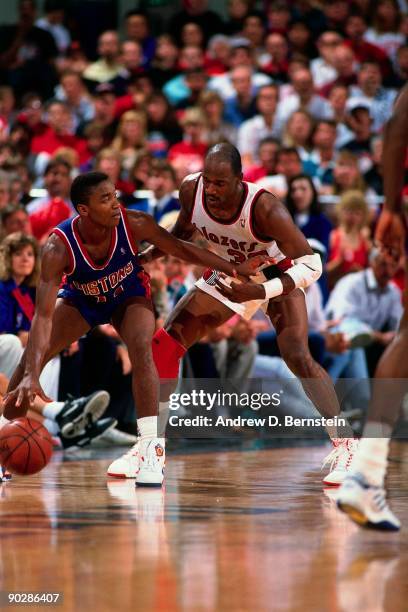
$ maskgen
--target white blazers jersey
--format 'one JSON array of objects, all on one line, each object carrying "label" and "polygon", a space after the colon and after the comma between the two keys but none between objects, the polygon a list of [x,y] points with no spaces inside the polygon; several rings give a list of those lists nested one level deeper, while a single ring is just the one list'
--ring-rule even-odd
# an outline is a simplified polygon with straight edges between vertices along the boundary
[{"label": "white blazers jersey", "polygon": [[[265,190],[252,183],[243,182],[244,191],[240,207],[233,218],[227,221],[214,218],[206,205],[202,178],[199,174],[195,190],[191,221],[202,235],[212,246],[212,250],[222,258],[237,264],[257,255],[265,255],[274,258],[276,265],[283,271],[291,267],[292,263],[279,249],[275,241],[264,240],[255,233],[253,218],[256,202]],[[214,285],[216,273],[208,269],[196,283],[197,287],[228,306],[232,310],[249,320],[253,315],[263,304],[263,300],[255,300],[241,304],[232,302],[220,294]],[[257,280],[262,283],[265,279],[264,274],[260,273]]]}]

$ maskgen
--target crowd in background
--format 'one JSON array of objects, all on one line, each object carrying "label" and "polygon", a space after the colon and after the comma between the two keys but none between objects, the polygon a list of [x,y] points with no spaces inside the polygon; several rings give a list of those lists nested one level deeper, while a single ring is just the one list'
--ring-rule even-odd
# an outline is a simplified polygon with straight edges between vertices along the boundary
[{"label": "crowd in background", "polygon": [[[229,0],[226,19],[209,9],[205,0],[186,0],[160,22],[157,10],[135,8],[109,30],[100,32],[94,56],[85,53],[86,44],[69,18],[69,1],[46,0],[43,15],[38,15],[34,0],[21,0],[19,22],[0,28],[0,334],[15,334],[25,346],[33,312],[39,253],[52,228],[75,213],[69,198],[70,183],[79,172],[102,170],[113,180],[125,208],[146,211],[168,230],[174,224],[179,208],[177,191],[185,175],[202,170],[205,153],[212,144],[228,141],[239,147],[245,178],[278,195],[286,204],[294,220],[324,261],[326,271],[318,284],[307,290],[310,347],[315,358],[327,368],[334,381],[341,377],[369,378],[384,348],[391,342],[400,319],[404,261],[390,265],[372,245],[372,236],[383,199],[382,139],[384,124],[390,116],[396,96],[408,77],[408,7],[405,0],[374,0],[278,1]],[[60,356],[59,397],[84,394],[105,387],[113,396],[110,409],[124,431],[134,431],[135,416],[131,396],[129,356],[110,325],[99,327]],[[282,371],[274,331],[261,313],[248,323],[235,317],[189,351],[183,367],[187,376],[248,378],[269,363],[271,376]],[[149,265],[158,327],[202,271],[169,255]],[[408,188],[401,195],[408,205]]]}]

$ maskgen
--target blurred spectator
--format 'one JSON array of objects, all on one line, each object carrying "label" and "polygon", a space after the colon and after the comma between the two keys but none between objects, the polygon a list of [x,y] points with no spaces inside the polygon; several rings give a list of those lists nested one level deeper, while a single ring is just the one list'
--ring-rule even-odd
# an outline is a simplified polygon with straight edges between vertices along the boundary
[{"label": "blurred spectator", "polygon": [[312,135],[314,128],[314,123],[312,118],[308,112],[303,110],[296,110],[289,118],[286,125],[283,137],[283,142],[285,146],[296,147],[301,158],[304,170],[307,172],[307,166],[310,161],[312,144]]},{"label": "blurred spectator", "polygon": [[34,314],[35,296],[35,289],[40,275],[39,246],[34,238],[20,233],[13,233],[3,240],[0,249],[0,333],[10,333],[18,336],[23,346],[26,346],[32,319]]},{"label": "blurred spectator", "polygon": [[286,2],[277,0],[273,2],[268,6],[267,15],[268,23],[268,27],[269,31],[274,32],[278,32],[286,34],[288,29],[291,18],[291,13],[288,6]]},{"label": "blurred spectator", "polygon": [[19,0],[19,22],[15,25],[1,25],[0,30],[0,74],[3,82],[12,86],[16,95],[20,96],[29,91],[35,91],[47,98],[51,96],[57,80],[57,76],[53,63],[58,53],[53,37],[50,33],[34,25],[36,14],[36,5],[35,0]]},{"label": "blurred spectator", "polygon": [[181,43],[181,34],[183,26],[187,23],[194,23],[198,24],[205,35],[205,43],[212,36],[223,31],[223,24],[218,14],[208,9],[208,0],[183,0],[183,9],[175,14],[170,20],[166,30],[176,34],[177,42]]},{"label": "blurred spectator", "polygon": [[[402,313],[401,296],[400,292],[391,281],[399,264],[387,258],[375,248],[370,254],[370,268],[347,275],[337,283],[331,294],[326,307],[327,316],[340,321],[338,329],[349,329],[350,341],[356,348],[334,358],[328,370],[333,378],[341,376],[352,359],[354,367],[352,372],[347,375],[365,379],[369,375],[366,358],[363,349],[356,347],[373,342],[379,344],[383,350],[394,338]],[[377,350],[377,359],[381,355]]]},{"label": "blurred spectator", "polygon": [[370,61],[365,61],[361,66],[358,74],[357,85],[350,88],[350,105],[355,98],[365,98],[369,106],[370,115],[373,121],[372,128],[373,132],[378,133],[382,130],[385,123],[391,116],[393,105],[398,91],[391,89],[385,89],[382,85],[382,76],[378,63]]},{"label": "blurred spectator", "polygon": [[274,175],[276,171],[277,152],[278,152],[280,145],[279,141],[277,139],[270,137],[266,137],[260,141],[256,155],[258,162],[250,166],[244,170],[244,180],[251,182],[256,182],[264,177]]},{"label": "blurred spectator", "polygon": [[393,87],[398,89],[402,87],[406,82],[408,78],[408,45],[404,45],[400,46],[397,52],[396,60],[394,68],[394,74],[387,78],[385,83],[387,87]]},{"label": "blurred spectator", "polygon": [[181,101],[189,96],[191,93],[186,81],[185,71],[186,71],[204,67],[204,55],[203,51],[200,47],[191,45],[182,48],[180,52],[179,61],[180,66],[178,67],[183,71],[180,75],[180,69],[177,75],[166,82],[163,88],[163,92],[171,104],[176,105]]},{"label": "blurred spectator", "polygon": [[317,123],[312,138],[314,148],[312,152],[311,160],[307,164],[303,164],[307,173],[318,178],[322,186],[333,184],[333,171],[335,164],[334,160],[335,156],[335,146],[337,135],[337,131],[336,122],[332,120],[322,120]]},{"label": "blurred spectator", "polygon": [[271,83],[271,78],[265,74],[256,71],[254,56],[246,40],[241,37],[232,43],[228,62],[229,72],[212,77],[209,82],[208,89],[215,91],[221,96],[224,101],[234,96],[236,92],[232,80],[232,74],[235,68],[239,68],[245,66],[251,68],[251,82],[252,94],[255,95],[260,86]]},{"label": "blurred spectator", "polygon": [[334,177],[333,187],[329,189],[329,193],[333,193],[336,195],[341,195],[349,190],[358,190],[363,194],[370,208],[375,206],[375,200],[373,200],[373,194],[372,190],[368,189],[365,183],[361,172],[359,168],[358,159],[351,151],[343,150],[337,155],[333,172],[333,179]]},{"label": "blurred spectator", "polygon": [[163,34],[157,38],[155,54],[150,66],[149,73],[156,88],[161,88],[168,81],[179,75],[179,70],[177,65],[178,61],[179,51],[172,37],[168,34]]},{"label": "blurred spectator", "polygon": [[204,141],[206,126],[205,117],[199,108],[190,108],[184,113],[181,123],[183,130],[183,140],[170,147],[168,157],[172,165],[178,166],[179,173],[185,173],[184,176],[190,173],[196,172],[202,170],[205,155],[208,147]]},{"label": "blurred spectator", "polygon": [[230,55],[231,45],[230,38],[222,34],[216,34],[208,42],[204,65],[206,73],[210,76],[212,76],[225,73],[228,68],[228,59]]},{"label": "blurred spectator", "polygon": [[357,67],[355,55],[352,49],[345,44],[340,44],[335,47],[333,58],[333,64],[338,76],[332,81],[323,86],[320,90],[321,95],[329,97],[330,93],[334,86],[341,85],[348,87],[356,83],[357,79],[356,73],[357,71]]},{"label": "blurred spectator", "polygon": [[224,33],[231,35],[241,33],[244,23],[246,17],[251,9],[253,4],[253,0],[228,0],[227,7],[227,20],[223,27]]},{"label": "blurred spectator", "polygon": [[272,32],[265,38],[265,52],[260,55],[258,62],[261,69],[276,81],[281,82],[286,82],[288,77],[289,55],[289,47],[286,39],[280,32]]},{"label": "blurred spectator", "polygon": [[184,24],[181,33],[181,45],[185,46],[189,45],[196,46],[203,48],[204,46],[204,34],[201,28],[197,23],[192,22],[188,22]]},{"label": "blurred spectator", "polygon": [[137,154],[134,164],[130,171],[129,178],[130,183],[132,184],[134,189],[147,189],[147,185],[151,172],[153,158],[152,154],[149,150],[145,149],[141,149]]},{"label": "blurred spectator", "polygon": [[201,94],[205,91],[207,83],[208,77],[202,68],[193,68],[185,71],[185,83],[189,91],[189,95],[183,98],[177,103],[176,108],[180,110],[197,105]]},{"label": "blurred spectator", "polygon": [[115,137],[112,142],[112,149],[119,152],[121,156],[121,167],[128,174],[135,161],[138,151],[142,149],[145,143],[146,133],[146,116],[140,112],[134,111],[127,111],[122,116]]},{"label": "blurred spectator", "polygon": [[113,138],[115,134],[118,122],[116,109],[117,105],[117,100],[115,96],[114,89],[112,85],[108,83],[97,86],[94,99],[94,106],[95,110],[94,121],[103,127],[105,141],[110,142]]},{"label": "blurred spectator", "polygon": [[74,120],[73,125],[73,130],[76,131],[81,124],[91,121],[94,117],[95,112],[93,104],[80,75],[71,70],[63,72],[60,78],[60,85],[56,88],[55,95],[56,99],[66,102]]},{"label": "blurred spectator", "polygon": [[113,183],[118,191],[125,195],[131,195],[134,190],[134,186],[132,182],[122,179],[121,174],[121,156],[120,152],[112,148],[106,147],[99,152],[96,158],[95,170],[105,173]]},{"label": "blurred spectator", "polygon": [[349,151],[358,156],[365,154],[369,154],[371,150],[371,143],[372,127],[373,121],[370,114],[371,107],[370,103],[363,98],[349,98],[346,105],[346,118],[347,126],[351,131],[350,138],[342,144],[341,149]]},{"label": "blurred spectator", "polygon": [[27,235],[32,235],[32,229],[28,213],[23,205],[10,205],[1,210],[1,234],[7,235],[17,232]]},{"label": "blurred spectator", "polygon": [[328,30],[321,33],[317,41],[317,48],[320,55],[311,61],[310,67],[314,83],[316,88],[320,88],[329,83],[334,81],[337,77],[337,72],[334,66],[334,57],[336,48],[342,41],[341,35],[335,31]]},{"label": "blurred spectator", "polygon": [[72,215],[74,210],[70,202],[69,197],[71,182],[71,166],[63,159],[57,157],[49,162],[45,170],[44,179],[44,184],[48,192],[46,197],[34,199],[27,207],[27,211],[29,212],[33,235],[41,244],[47,239],[51,229]]},{"label": "blurred spectator", "polygon": [[98,39],[98,53],[99,59],[87,67],[83,73],[83,77],[95,87],[97,83],[105,83],[117,77],[123,69],[123,65],[119,63],[120,57],[119,39],[117,31],[109,30],[102,33]]},{"label": "blurred spectator", "polygon": [[256,99],[256,107],[258,114],[244,122],[239,126],[237,145],[241,155],[244,168],[254,164],[257,160],[256,156],[260,141],[267,137],[278,137],[279,133],[276,118],[276,111],[278,100],[279,90],[277,86],[273,84],[269,84],[261,87],[258,91]]},{"label": "blurred spectator", "polygon": [[224,103],[221,97],[216,92],[206,90],[200,95],[199,104],[200,107],[207,120],[207,132],[206,139],[209,147],[220,142],[226,141],[236,145],[237,138],[237,128],[223,119],[224,109]]},{"label": "blurred spectator", "polygon": [[224,112],[224,119],[238,128],[242,122],[255,116],[257,111],[256,102],[251,80],[252,71],[250,67],[246,66],[238,66],[231,71],[231,80],[235,94],[229,98],[225,99]]},{"label": "blurred spectator", "polygon": [[159,91],[155,91],[146,99],[147,127],[148,134],[147,137],[149,149],[155,157],[165,157],[169,147],[179,141],[182,136],[182,131],[176,117],[174,110],[170,105],[165,95]]},{"label": "blurred spectator", "polygon": [[378,0],[375,4],[374,9],[374,13],[372,17],[372,27],[365,32],[364,38],[369,42],[376,45],[382,49],[392,61],[394,61],[398,47],[406,42],[404,36],[399,30],[402,18],[400,8],[397,0]]},{"label": "blurred spectator", "polygon": [[126,38],[130,41],[134,42],[141,46],[142,50],[142,65],[148,68],[154,56],[156,48],[156,42],[154,37],[150,33],[150,23],[147,15],[141,11],[131,10],[125,16],[125,28]]},{"label": "blurred spectator", "polygon": [[382,159],[383,145],[383,141],[381,137],[376,137],[372,139],[371,146],[371,153],[372,165],[368,171],[364,175],[364,180],[368,187],[372,189],[377,195],[383,195],[383,164]]},{"label": "blurred spectator", "polygon": [[95,121],[90,121],[83,130],[83,135],[86,141],[88,160],[83,164],[81,164],[80,169],[82,172],[91,171],[95,164],[95,157],[104,146],[105,141],[104,136],[104,129],[103,125],[99,124]]},{"label": "blurred spectator", "polygon": [[332,118],[333,112],[328,102],[322,97],[314,93],[314,87],[312,75],[309,69],[304,68],[300,68],[293,73],[291,79],[294,92],[279,103],[277,111],[278,119],[281,123],[282,128],[292,113],[300,108],[308,111],[313,118],[317,119],[325,119]]},{"label": "blurred spectator", "polygon": [[3,121],[9,126],[13,123],[16,115],[16,101],[12,86],[0,86],[0,116]]},{"label": "blurred spectator", "polygon": [[149,175],[146,182],[146,187],[153,193],[145,200],[137,201],[128,208],[134,208],[147,212],[153,216],[155,220],[159,223],[170,213],[180,210],[179,200],[174,194],[176,188],[177,180],[176,174],[172,166],[164,160],[153,160],[150,169]]},{"label": "blurred spectator", "polygon": [[305,23],[301,20],[292,20],[289,26],[287,34],[288,41],[291,54],[309,59],[309,58],[316,58],[316,48],[312,39],[311,31]]},{"label": "blurred spectator", "polygon": [[2,172],[0,175],[0,211],[4,210],[10,203],[10,180],[8,174]]},{"label": "blurred spectator", "polygon": [[322,8],[326,21],[324,29],[327,29],[342,32],[344,31],[344,26],[348,16],[350,8],[348,0],[327,0],[323,3]]},{"label": "blurred spectator", "polygon": [[357,272],[367,267],[370,246],[368,225],[369,221],[368,208],[363,195],[358,191],[348,190],[341,198],[336,208],[339,226],[332,231],[330,238],[330,249],[327,270],[329,284],[332,288],[340,278],[351,272]]},{"label": "blurred spectator", "polygon": [[364,40],[364,36],[367,30],[367,21],[361,13],[357,12],[352,12],[348,17],[346,22],[345,29],[347,37],[345,44],[352,49],[358,62],[375,62],[380,68],[384,78],[391,73],[391,63],[385,52],[378,46]]},{"label": "blurred spectator", "polygon": [[279,197],[283,198],[286,197],[288,186],[288,180],[302,173],[302,165],[300,155],[295,147],[283,147],[277,151],[276,172],[278,173],[271,176],[267,176],[257,181],[257,184]]},{"label": "blurred spectator", "polygon": [[71,44],[71,37],[68,29],[64,25],[66,1],[62,0],[46,0],[44,4],[44,16],[41,18],[36,20],[35,25],[51,34],[59,53],[59,55],[64,56]]},{"label": "blurred spectator", "polygon": [[244,18],[242,32],[241,30],[242,36],[248,40],[251,48],[257,59],[264,50],[264,39],[266,30],[263,15],[256,12],[251,12]]},{"label": "blurred spectator", "polygon": [[296,224],[302,232],[308,238],[313,238],[319,241],[324,247],[327,253],[329,249],[329,240],[332,229],[332,225],[328,218],[322,212],[318,200],[317,192],[312,180],[308,175],[299,174],[288,181],[288,191],[286,199],[286,205]]}]

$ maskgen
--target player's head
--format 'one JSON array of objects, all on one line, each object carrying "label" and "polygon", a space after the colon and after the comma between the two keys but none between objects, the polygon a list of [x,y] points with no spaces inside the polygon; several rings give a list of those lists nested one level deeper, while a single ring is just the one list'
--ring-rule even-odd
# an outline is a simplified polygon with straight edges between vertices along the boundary
[{"label": "player's head", "polygon": [[210,204],[212,203],[217,205],[230,203],[232,198],[236,195],[238,187],[242,180],[242,166],[240,154],[236,147],[228,143],[220,143],[211,147],[206,155],[203,172],[203,185],[206,199]]},{"label": "player's head", "polygon": [[118,225],[120,218],[120,204],[117,198],[114,185],[107,175],[101,172],[89,172],[77,176],[74,180],[71,187],[71,200],[73,205],[81,217],[86,218],[98,225],[108,227]]}]

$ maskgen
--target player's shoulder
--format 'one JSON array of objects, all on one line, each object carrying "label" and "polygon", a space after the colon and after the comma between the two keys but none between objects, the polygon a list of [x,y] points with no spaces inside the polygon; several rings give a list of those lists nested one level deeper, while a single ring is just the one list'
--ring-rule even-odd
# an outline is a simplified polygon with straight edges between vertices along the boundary
[{"label": "player's shoulder", "polygon": [[200,178],[202,174],[201,172],[191,174],[187,175],[183,180],[180,186],[179,193],[179,198],[191,197],[193,196],[197,187]]},{"label": "player's shoulder", "polygon": [[64,266],[69,259],[68,247],[66,243],[68,239],[63,237],[56,232],[52,232],[47,239],[42,249],[42,258],[43,262],[46,261],[47,265],[54,264],[57,266],[60,264]]}]

